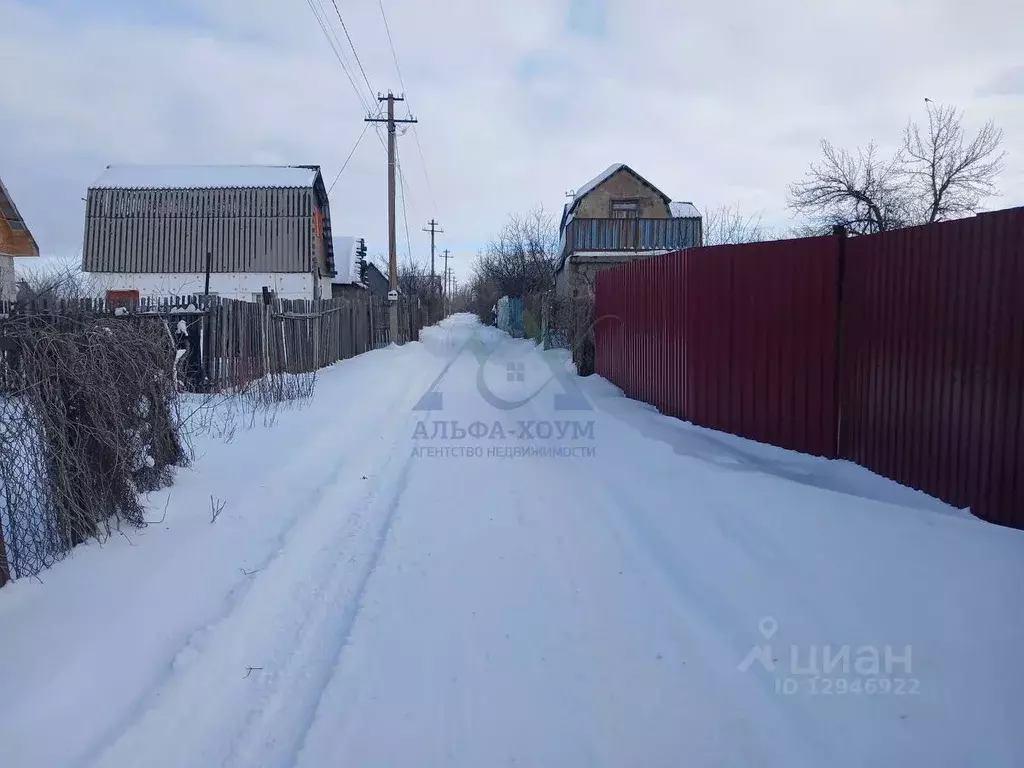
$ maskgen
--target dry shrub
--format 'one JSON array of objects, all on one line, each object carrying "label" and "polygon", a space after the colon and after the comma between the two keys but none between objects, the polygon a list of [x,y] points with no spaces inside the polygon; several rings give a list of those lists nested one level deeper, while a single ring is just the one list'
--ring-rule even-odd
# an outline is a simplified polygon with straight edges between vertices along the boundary
[{"label": "dry shrub", "polygon": [[560,348],[570,350],[579,375],[586,376],[595,372],[595,338],[594,334],[595,314],[595,305],[593,292],[582,290],[572,296],[560,296],[553,293],[545,294],[542,300],[545,305],[542,309],[546,319],[547,331],[544,341],[545,348]]},{"label": "dry shrub", "polygon": [[225,442],[232,442],[240,429],[252,429],[258,426],[269,428],[274,426],[281,411],[309,401],[315,392],[317,372],[271,374],[251,381],[244,386],[232,391],[202,395],[185,395],[182,411],[182,438],[190,449],[193,436],[206,435]]},{"label": "dry shrub", "polygon": [[[21,417],[22,429],[32,434],[17,445],[0,445],[0,468],[6,467],[4,488],[9,528],[20,521],[22,529],[45,528],[56,532],[49,552],[37,552],[21,564],[21,572],[38,572],[74,546],[94,536],[102,538],[110,534],[112,522],[140,526],[145,522],[138,494],[170,484],[173,466],[188,463],[179,435],[178,395],[174,383],[174,344],[162,325],[149,319],[54,312],[42,314],[19,314],[1,321],[6,350],[5,390],[0,401],[7,413]],[[22,476],[19,488],[16,466],[34,464],[39,471]],[[47,519],[17,520],[20,514]]]}]

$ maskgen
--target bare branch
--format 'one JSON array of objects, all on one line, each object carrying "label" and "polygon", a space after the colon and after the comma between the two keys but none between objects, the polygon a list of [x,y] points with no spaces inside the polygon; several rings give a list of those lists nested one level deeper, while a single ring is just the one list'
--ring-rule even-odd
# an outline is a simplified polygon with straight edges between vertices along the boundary
[{"label": "bare branch", "polygon": [[826,140],[821,143],[823,158],[820,163],[812,165],[804,180],[790,186],[789,207],[797,212],[809,216],[815,225],[823,228],[841,224],[854,233],[863,234],[897,228],[908,224],[910,204],[901,181],[902,153],[898,152],[894,157],[886,161],[879,158],[876,146],[872,143],[854,153],[835,147]]},{"label": "bare branch", "polygon": [[522,297],[551,290],[554,285],[554,275],[559,243],[557,227],[553,216],[540,206],[523,216],[510,215],[505,226],[477,256],[468,290],[468,304],[484,321],[489,322],[491,308],[501,296]]},{"label": "bare branch", "polygon": [[903,169],[920,207],[918,218],[923,222],[935,222],[978,212],[983,198],[997,194],[995,179],[1002,170],[1005,153],[1000,150],[1003,133],[990,119],[968,143],[962,124],[963,113],[944,105],[933,106],[930,101],[927,106],[928,124],[925,132],[914,122],[908,123],[903,136]]},{"label": "bare branch", "polygon": [[210,499],[211,503],[211,524],[216,522],[216,521],[226,506],[226,502],[220,500],[211,495]]},{"label": "bare branch", "polygon": [[924,129],[912,121],[905,128],[901,148],[888,160],[881,160],[873,143],[852,153],[822,141],[822,162],[813,164],[803,180],[790,186],[789,206],[795,212],[809,217],[812,231],[826,231],[833,225],[842,225],[855,234],[864,234],[959,217],[977,212],[985,198],[997,193],[995,179],[1002,170],[1005,154],[1000,149],[1004,133],[990,119],[969,142],[962,126],[962,113],[949,106],[934,106],[929,100],[927,104],[928,124]]},{"label": "bare branch", "polygon": [[724,205],[707,211],[704,217],[704,245],[715,245],[759,242],[771,239],[771,234],[761,223],[762,214],[752,215],[747,217],[742,214],[737,206]]},{"label": "bare branch", "polygon": [[77,301],[45,301],[41,307],[25,302],[0,320],[0,335],[4,336],[6,352],[0,364],[0,485],[6,489],[9,510],[7,552],[13,570],[24,577],[50,565],[78,544],[94,537],[101,540],[115,532],[110,523],[116,521],[118,534],[129,538],[119,525],[143,526],[146,518],[138,494],[170,485],[173,466],[188,463],[180,432],[179,400],[173,377],[174,349],[162,324],[81,312]]}]

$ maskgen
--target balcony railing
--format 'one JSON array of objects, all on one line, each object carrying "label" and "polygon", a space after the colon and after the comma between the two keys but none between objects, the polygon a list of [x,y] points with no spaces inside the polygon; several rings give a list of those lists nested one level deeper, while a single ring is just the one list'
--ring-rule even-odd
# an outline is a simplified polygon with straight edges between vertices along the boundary
[{"label": "balcony railing", "polygon": [[701,246],[702,224],[700,219],[692,218],[648,219],[594,219],[578,218],[571,220],[566,229],[566,244],[568,253],[583,251],[625,251],[672,250]]}]

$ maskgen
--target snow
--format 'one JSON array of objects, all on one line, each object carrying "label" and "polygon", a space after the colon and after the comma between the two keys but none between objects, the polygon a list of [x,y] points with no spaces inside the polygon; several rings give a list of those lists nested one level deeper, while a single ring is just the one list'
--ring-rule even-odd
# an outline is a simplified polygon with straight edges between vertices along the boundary
[{"label": "snow", "polygon": [[627,166],[622,163],[616,163],[611,165],[600,174],[576,190],[570,209],[574,209],[576,203],[616,173]]},{"label": "snow", "polygon": [[90,189],[193,189],[216,188],[299,188],[312,187],[317,174],[316,169],[288,166],[238,165],[110,165],[98,179],[91,185]]},{"label": "snow", "polygon": [[[600,377],[576,378],[564,351],[544,352],[461,315],[423,332],[421,342],[371,352],[322,371],[311,404],[279,413],[273,427],[236,434],[223,405],[203,412],[217,427],[194,437],[200,456],[171,489],[150,495],[149,528],[77,551],[36,580],[21,580],[0,590],[0,734],[5,766],[293,766],[672,765],[841,766],[1024,765],[1018,704],[1023,682],[1024,609],[1013,587],[1024,579],[1024,532],[994,526],[847,463],[807,457],[688,425],[630,400]],[[227,505],[211,524],[211,495]],[[813,654],[821,675],[802,674]]]},{"label": "snow", "polygon": [[334,284],[350,284],[358,282],[358,271],[356,267],[356,238],[347,236],[333,237],[335,267],[337,275],[330,281]]},{"label": "snow", "polygon": [[681,202],[678,201],[669,203],[670,213],[673,218],[700,218],[701,215],[697,208],[690,202]]}]

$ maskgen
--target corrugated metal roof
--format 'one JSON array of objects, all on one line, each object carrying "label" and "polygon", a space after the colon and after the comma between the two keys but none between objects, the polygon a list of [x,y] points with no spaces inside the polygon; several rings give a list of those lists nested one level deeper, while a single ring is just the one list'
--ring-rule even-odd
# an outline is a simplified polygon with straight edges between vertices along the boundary
[{"label": "corrugated metal roof", "polygon": [[673,218],[700,218],[701,214],[691,202],[671,202],[669,205],[670,213]]},{"label": "corrugated metal roof", "polygon": [[93,189],[156,189],[303,188],[312,187],[317,175],[317,169],[297,166],[219,165],[112,165],[89,187]]}]

